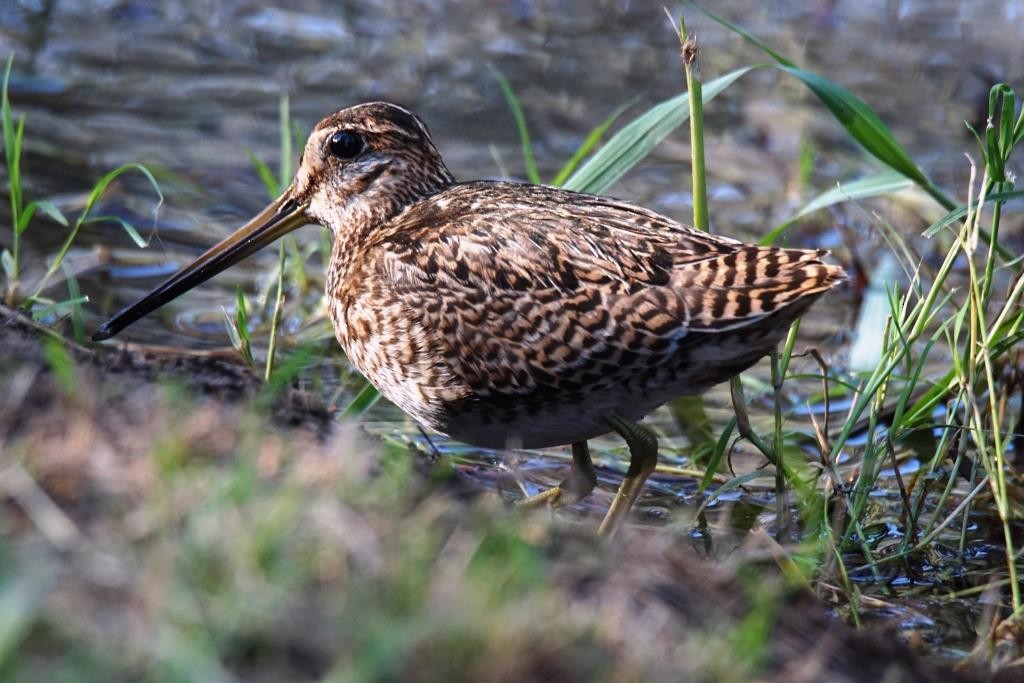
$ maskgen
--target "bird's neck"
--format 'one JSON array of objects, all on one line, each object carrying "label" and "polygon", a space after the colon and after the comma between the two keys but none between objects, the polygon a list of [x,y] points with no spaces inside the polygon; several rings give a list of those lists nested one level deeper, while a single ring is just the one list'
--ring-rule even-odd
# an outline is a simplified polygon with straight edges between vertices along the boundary
[{"label": "bird's neck", "polygon": [[[385,229],[386,224],[412,206],[448,188],[456,181],[443,162],[439,161],[428,169],[422,169],[414,174],[409,174],[407,169],[387,169],[359,195],[359,199],[341,206],[330,207],[333,214],[325,223],[330,226],[334,235],[331,269],[337,277],[350,270],[353,261],[360,258],[361,248],[373,243],[375,234]],[[410,177],[417,179],[410,183]]]}]

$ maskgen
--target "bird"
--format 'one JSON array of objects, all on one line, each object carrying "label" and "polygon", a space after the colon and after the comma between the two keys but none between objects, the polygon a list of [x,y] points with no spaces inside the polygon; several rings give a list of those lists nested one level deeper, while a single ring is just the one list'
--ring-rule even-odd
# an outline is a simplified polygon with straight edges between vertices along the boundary
[{"label": "bird", "polygon": [[610,537],[622,524],[659,459],[656,434],[638,421],[673,397],[697,394],[742,372],[771,351],[812,303],[845,279],[845,270],[824,260],[829,252],[753,245],[693,228],[626,201],[536,184],[495,180],[455,181],[420,116],[391,102],[370,102],[342,109],[322,119],[308,136],[291,185],[260,213],[138,301],[103,324],[92,339],[103,340],[289,232],[307,224],[320,224],[334,235],[326,276],[325,300],[336,337],[351,363],[388,399],[421,424],[453,439],[486,448],[571,446],[569,475],[557,486],[519,501],[529,507],[560,507],[584,499],[597,484],[587,441],[613,431],[624,439],[630,451],[629,467],[597,532]]}]

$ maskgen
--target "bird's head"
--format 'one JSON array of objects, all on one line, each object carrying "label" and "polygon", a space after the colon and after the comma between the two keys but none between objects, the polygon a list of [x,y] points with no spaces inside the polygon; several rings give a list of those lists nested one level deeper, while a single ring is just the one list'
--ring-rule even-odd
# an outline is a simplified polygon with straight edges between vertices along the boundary
[{"label": "bird's head", "polygon": [[350,231],[366,229],[395,215],[408,205],[442,190],[453,182],[425,126],[417,116],[401,106],[384,102],[373,102],[343,109],[321,120],[309,136],[292,183],[280,196],[248,222],[134,304],[107,321],[92,338],[97,341],[110,338],[137,320],[209,279],[258,250],[303,225],[317,223],[330,229],[337,238]]},{"label": "bird's head", "polygon": [[337,234],[358,223],[384,220],[416,200],[435,193],[451,184],[453,180],[422,121],[409,110],[391,103],[375,102],[344,109],[321,120],[314,129],[305,146],[294,181],[288,193],[304,210],[309,219],[327,227]]}]

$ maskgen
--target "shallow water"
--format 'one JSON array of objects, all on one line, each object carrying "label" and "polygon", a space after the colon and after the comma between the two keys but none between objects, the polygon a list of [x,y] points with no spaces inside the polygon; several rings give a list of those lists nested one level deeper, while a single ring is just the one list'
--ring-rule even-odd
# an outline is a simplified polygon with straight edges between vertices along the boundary
[{"label": "shallow water", "polygon": [[[0,6],[0,53],[16,52],[10,99],[27,116],[25,173],[28,197],[48,197],[73,214],[93,181],[108,169],[127,162],[143,162],[159,176],[166,198],[154,223],[152,194],[138,176],[117,185],[102,210],[129,219],[154,240],[149,250],[140,253],[113,223],[87,227],[69,259],[91,301],[85,317],[90,330],[262,207],[267,197],[248,155],[277,163],[279,98],[287,94],[295,123],[304,130],[340,106],[373,99],[396,99],[422,114],[457,177],[524,177],[518,136],[489,65],[506,75],[523,101],[542,177],[551,178],[591,129],[622,103],[635,101],[623,121],[682,89],[677,40],[658,2],[455,2],[351,3],[307,0],[274,10],[251,0],[79,1],[35,0]],[[992,82],[1024,83],[1024,3],[1014,0],[974,2],[891,0],[822,2],[714,3],[716,8],[798,62],[850,88],[874,106],[922,167],[943,187],[962,192],[969,168],[962,153],[975,151],[961,121],[978,123]],[[790,216],[813,194],[877,169],[797,83],[769,69],[745,76],[706,111],[707,153],[713,224],[718,232],[752,239]],[[1000,562],[997,534],[981,515],[968,565],[959,561],[954,582],[941,566],[921,561],[916,576],[854,577],[893,590],[898,606],[874,611],[879,619],[894,618],[909,632],[924,627],[935,650],[949,654],[971,646],[974,601],[937,601],[934,592],[907,598],[909,588],[978,586]],[[123,340],[216,348],[228,344],[220,309],[233,307],[236,284],[265,291],[277,252],[269,250],[128,329]],[[884,247],[873,210],[911,237],[942,212],[916,193],[895,200],[868,202],[817,216],[793,232],[790,243],[848,249],[869,265]],[[686,221],[690,211],[687,135],[680,130],[610,192]],[[481,484],[530,493],[559,479],[568,457],[559,452],[500,457],[434,438],[433,444]],[[774,525],[773,481],[768,475],[709,504],[703,524],[721,552],[728,552],[752,524]],[[688,534],[694,510],[703,500],[692,478],[665,474],[652,483],[644,505],[649,520]],[[855,295],[847,290],[813,312],[802,329],[803,343],[816,343],[836,366],[844,364]],[[705,80],[765,57],[694,10],[687,12],[702,45],[702,72]],[[581,513],[600,515],[623,467],[621,443],[609,438],[597,446],[603,493],[578,507]],[[51,253],[65,234],[53,224],[37,223],[27,235],[26,261],[38,276],[41,253]],[[685,469],[687,444],[667,412],[651,418],[664,437],[666,465]],[[420,432],[385,405],[372,412],[373,430],[422,443]],[[343,404],[359,380],[329,364],[323,389]],[[708,400],[716,428],[729,419],[728,393],[717,389]],[[750,471],[761,464],[752,453],[733,458],[738,470]],[[875,542],[898,541],[904,533],[894,521]],[[898,497],[878,507],[879,524],[898,509]],[[314,226],[300,232],[300,242],[310,245],[323,237]],[[799,158],[809,147],[814,165],[802,178]],[[297,296],[316,301],[317,272],[309,290]],[[302,336],[326,335],[323,320]],[[771,413],[767,401],[756,402],[751,413]],[[810,359],[801,359],[795,369],[815,373]],[[50,294],[60,299],[66,285],[57,279]],[[11,241],[5,216],[0,241]]]}]

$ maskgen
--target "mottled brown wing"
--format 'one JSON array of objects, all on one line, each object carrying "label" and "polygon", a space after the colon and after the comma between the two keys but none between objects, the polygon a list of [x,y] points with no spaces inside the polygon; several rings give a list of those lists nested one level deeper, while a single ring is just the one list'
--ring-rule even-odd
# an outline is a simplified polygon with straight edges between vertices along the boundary
[{"label": "mottled brown wing", "polygon": [[405,305],[412,320],[443,344],[462,380],[477,393],[530,393],[539,386],[589,387],[614,375],[651,368],[669,360],[689,335],[730,330],[750,324],[801,298],[825,291],[841,278],[841,269],[821,263],[822,252],[773,249],[743,244],[689,229],[645,209],[601,197],[570,193],[550,188],[504,183],[458,185],[401,218],[386,237],[387,249],[377,249],[379,276]]}]

